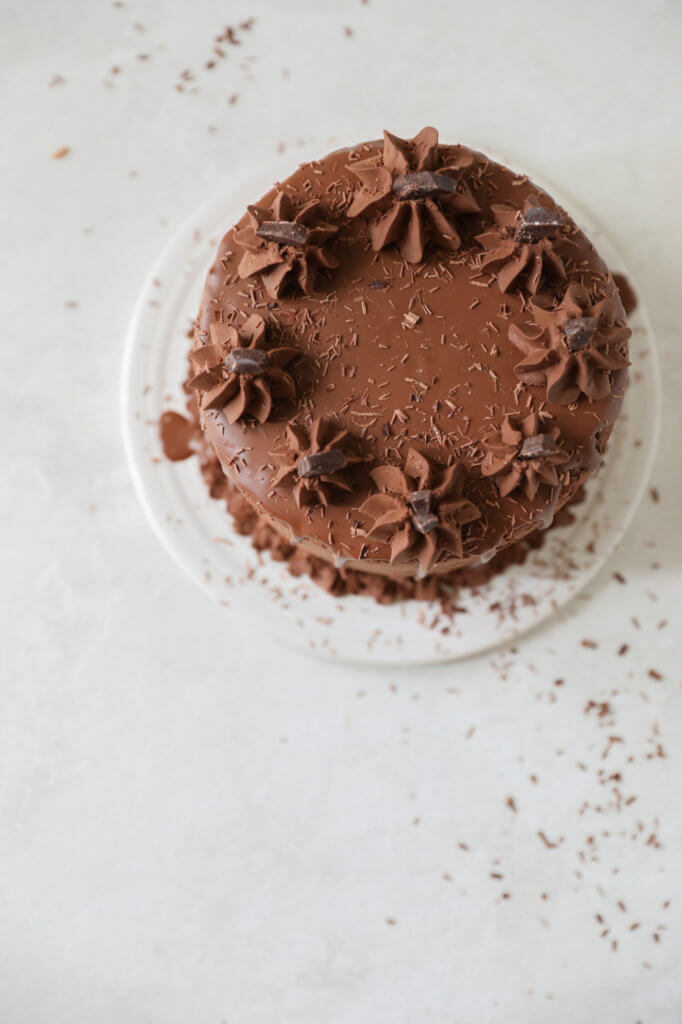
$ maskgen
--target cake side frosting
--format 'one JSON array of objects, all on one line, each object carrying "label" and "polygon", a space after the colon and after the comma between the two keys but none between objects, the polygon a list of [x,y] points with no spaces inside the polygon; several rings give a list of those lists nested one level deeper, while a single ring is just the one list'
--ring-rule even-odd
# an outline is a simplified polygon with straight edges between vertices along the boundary
[{"label": "cake side frosting", "polygon": [[203,427],[228,477],[273,525],[324,558],[364,570],[419,575],[485,562],[503,547],[545,525],[597,467],[626,389],[628,328],[614,282],[591,243],[546,193],[510,170],[462,146],[440,146],[434,129],[425,129],[411,141],[389,136],[302,166],[258,201],[224,237],[208,276],[195,331],[192,386],[199,399]]}]

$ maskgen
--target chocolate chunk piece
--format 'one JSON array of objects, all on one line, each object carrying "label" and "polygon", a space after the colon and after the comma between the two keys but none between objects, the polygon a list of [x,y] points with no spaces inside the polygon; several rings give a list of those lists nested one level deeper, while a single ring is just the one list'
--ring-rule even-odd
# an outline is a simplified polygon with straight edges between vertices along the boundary
[{"label": "chocolate chunk piece", "polygon": [[519,242],[530,243],[538,242],[561,229],[565,225],[566,221],[564,214],[558,209],[550,209],[540,206],[530,206],[522,212],[520,220],[514,234],[514,239]]},{"label": "chocolate chunk piece", "polygon": [[404,201],[430,199],[436,198],[440,195],[455,193],[459,184],[454,178],[428,171],[421,171],[413,173],[407,173],[395,178],[392,186],[392,190],[398,201]]},{"label": "chocolate chunk piece", "polygon": [[304,248],[308,241],[309,229],[302,224],[288,221],[265,221],[256,228],[255,234],[265,240],[296,248]]},{"label": "chocolate chunk piece", "polygon": [[328,475],[344,469],[348,463],[344,452],[339,449],[332,449],[328,451],[310,454],[300,459],[297,464],[296,470],[299,477],[306,478]]},{"label": "chocolate chunk piece", "polygon": [[429,533],[439,525],[439,517],[432,511],[433,503],[433,494],[431,490],[426,489],[424,490],[411,492],[408,496],[408,501],[413,513],[411,517],[412,522],[416,530],[423,534]]},{"label": "chocolate chunk piece", "polygon": [[230,351],[224,360],[224,366],[230,373],[260,375],[270,367],[270,358],[268,352],[262,349],[236,347]]},{"label": "chocolate chunk piece", "polygon": [[559,450],[553,438],[549,435],[545,434],[540,434],[524,439],[517,456],[521,460],[542,459],[556,454]]},{"label": "chocolate chunk piece", "polygon": [[432,511],[433,494],[431,490],[426,489],[412,492],[408,495],[408,501],[411,508],[414,513],[426,513]]},{"label": "chocolate chunk piece", "polygon": [[416,530],[423,534],[427,534],[439,526],[439,519],[437,515],[432,512],[420,512],[413,513],[411,520]]},{"label": "chocolate chunk piece", "polygon": [[562,329],[567,347],[572,352],[577,352],[582,350],[588,345],[596,331],[598,322],[596,317],[582,317],[567,320],[564,324]]}]

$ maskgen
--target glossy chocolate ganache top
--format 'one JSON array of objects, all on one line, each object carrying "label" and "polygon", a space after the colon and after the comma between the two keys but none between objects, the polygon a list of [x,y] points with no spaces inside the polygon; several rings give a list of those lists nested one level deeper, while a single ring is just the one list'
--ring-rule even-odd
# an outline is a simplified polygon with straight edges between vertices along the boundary
[{"label": "glossy chocolate ganache top", "polygon": [[626,387],[628,327],[613,279],[590,242],[555,201],[526,178],[462,146],[439,145],[436,129],[426,128],[409,141],[390,135],[302,166],[258,201],[224,237],[208,276],[196,328],[189,387],[198,397],[202,425],[227,475],[263,515],[292,538],[339,564],[417,576],[487,561],[504,546],[551,522],[553,515],[598,466]]}]

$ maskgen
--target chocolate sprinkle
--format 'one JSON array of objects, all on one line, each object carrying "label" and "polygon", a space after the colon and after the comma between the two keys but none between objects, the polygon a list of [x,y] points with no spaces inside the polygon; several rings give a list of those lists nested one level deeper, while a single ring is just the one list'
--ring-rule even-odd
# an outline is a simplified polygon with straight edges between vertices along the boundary
[{"label": "chocolate sprinkle", "polygon": [[557,454],[558,448],[554,440],[550,435],[544,434],[540,434],[524,439],[517,456],[520,460],[542,459]]},{"label": "chocolate sprinkle", "polygon": [[413,173],[408,173],[398,176],[393,182],[392,189],[393,193],[399,201],[407,201],[429,199],[435,198],[442,194],[451,194],[456,192],[458,184],[454,178],[428,171],[422,171]]},{"label": "chocolate sprinkle", "polygon": [[286,221],[264,221],[254,230],[257,236],[271,242],[300,249],[304,248],[308,241],[309,235],[309,229],[302,224]]},{"label": "chocolate sprinkle", "polygon": [[344,469],[348,463],[344,452],[339,449],[330,449],[332,450],[307,455],[300,459],[296,467],[297,476],[304,478],[308,478],[331,474]]},{"label": "chocolate sprinkle", "polygon": [[596,331],[598,322],[596,317],[583,317],[581,318],[574,318],[567,320],[563,326],[563,332],[567,347],[572,352],[578,352],[585,348],[589,343]]},{"label": "chocolate sprinkle", "polygon": [[259,375],[266,371],[270,365],[270,357],[268,352],[262,349],[242,348],[233,348],[224,359],[224,364],[229,373]]},{"label": "chocolate sprinkle", "polygon": [[514,239],[519,242],[530,243],[536,243],[554,233],[565,225],[566,221],[563,213],[558,209],[550,209],[540,206],[529,206],[522,212],[520,220],[514,234]]}]

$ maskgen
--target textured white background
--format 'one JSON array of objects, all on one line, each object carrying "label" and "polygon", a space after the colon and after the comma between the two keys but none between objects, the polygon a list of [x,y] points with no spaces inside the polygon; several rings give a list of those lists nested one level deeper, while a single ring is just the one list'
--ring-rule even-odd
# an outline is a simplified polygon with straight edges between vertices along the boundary
[{"label": "textured white background", "polygon": [[[681,613],[680,468],[681,89],[682,9],[677,2],[486,2],[147,0],[1,0],[0,9],[3,345],[0,619],[0,1021],[4,1024],[377,1024],[542,1024],[678,1024],[682,1019]],[[121,449],[117,381],[126,322],[147,269],[180,222],[230,177],[285,146],[295,163],[298,139],[341,145],[388,129],[409,135],[426,124],[535,168],[580,199],[620,246],[652,313],[665,366],[664,436],[654,477],[662,501],[646,500],[621,549],[568,621],[550,625],[510,651],[434,670],[380,672],[325,665],[269,643],[266,614],[257,640],[186,581],[153,538],[132,490]],[[217,33],[251,16],[256,22],[212,69],[206,69]],[[195,76],[176,91],[184,68]]]}]

